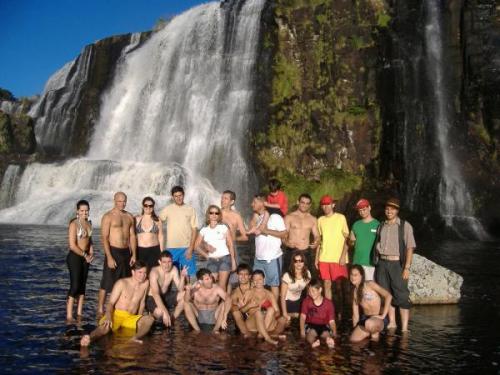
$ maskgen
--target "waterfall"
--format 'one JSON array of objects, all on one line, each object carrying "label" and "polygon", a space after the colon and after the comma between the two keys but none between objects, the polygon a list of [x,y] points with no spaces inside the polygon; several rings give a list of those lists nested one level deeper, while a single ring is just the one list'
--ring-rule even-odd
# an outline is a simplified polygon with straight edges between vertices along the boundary
[{"label": "waterfall", "polygon": [[[253,111],[254,85],[253,79],[260,33],[260,16],[266,0],[251,0],[243,2],[208,3],[192,9],[176,17],[139,47],[129,49],[127,54],[119,61],[111,87],[101,98],[102,102],[99,116],[86,157],[48,164],[33,163],[27,166],[19,181],[15,206],[0,211],[0,222],[63,224],[74,214],[76,200],[89,199],[91,206],[91,219],[98,222],[103,213],[111,208],[113,193],[121,190],[128,194],[128,210],[135,213],[140,212],[140,202],[145,195],[152,195],[161,207],[167,203],[172,185],[181,184],[186,186],[186,201],[195,207],[200,216],[209,203],[219,203],[220,191],[230,189],[235,191],[241,208],[245,208],[256,185],[256,176],[247,159],[246,144]],[[47,85],[58,87],[66,83],[71,62],[52,78]],[[50,129],[44,129],[44,133],[37,136],[50,142],[55,141],[59,147],[66,142],[62,134],[52,134]]]},{"label": "waterfall", "polygon": [[15,193],[19,179],[21,168],[17,165],[9,165],[7,169],[4,174],[2,181],[0,185],[0,208],[8,207],[14,202],[15,198]]},{"label": "waterfall", "polygon": [[439,186],[439,199],[440,205],[439,210],[447,225],[462,237],[472,237],[484,240],[489,237],[482,225],[474,216],[474,209],[472,205],[472,199],[460,169],[460,165],[455,156],[450,139],[453,128],[453,116],[452,101],[447,89],[447,78],[445,72],[445,60],[443,54],[443,38],[440,2],[435,0],[425,0],[427,18],[425,26],[426,58],[426,67],[433,95],[434,104],[433,123],[435,127],[441,155],[441,180]]}]

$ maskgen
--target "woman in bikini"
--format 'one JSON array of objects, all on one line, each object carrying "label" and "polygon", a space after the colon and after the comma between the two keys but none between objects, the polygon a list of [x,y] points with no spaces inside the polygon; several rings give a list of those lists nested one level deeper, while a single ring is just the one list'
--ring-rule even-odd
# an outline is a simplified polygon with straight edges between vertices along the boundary
[{"label": "woman in bikini", "polygon": [[297,251],[292,254],[292,261],[290,264],[289,270],[283,275],[280,293],[280,299],[283,317],[289,321],[293,318],[299,318],[301,304],[306,295],[305,290],[311,279],[311,274],[305,263],[305,255]]},{"label": "woman in bikini", "polygon": [[141,260],[147,264],[148,275],[152,267],[157,266],[160,255],[163,250],[164,242],[162,224],[154,211],[155,201],[150,197],[145,197],[142,202],[142,212],[140,216],[136,216],[135,221],[136,221],[135,228],[138,243],[137,250],[137,260]]},{"label": "woman in bikini", "polygon": [[250,291],[246,292],[242,300],[238,306],[242,313],[247,313],[248,317],[245,322],[248,332],[256,332],[269,343],[277,346],[278,342],[272,338],[286,339],[286,335],[281,335],[286,326],[286,320],[280,316],[278,305],[273,293],[265,288],[265,276],[262,270],[255,270],[252,274],[252,280],[253,286]]},{"label": "woman in bikini", "polygon": [[[373,281],[365,281],[365,275],[363,267],[359,265],[353,265],[350,272],[350,279],[351,283],[354,287],[353,294],[353,303],[352,308],[353,314],[352,319],[354,329],[350,338],[350,342],[359,342],[369,337],[375,341],[379,339],[379,335],[387,326],[389,321],[388,314],[392,298],[391,294],[386,290]],[[380,300],[384,298],[384,305],[381,313],[382,304]],[[360,316],[360,306],[362,311]]]},{"label": "woman in bikini", "polygon": [[89,267],[93,259],[93,246],[91,237],[92,233],[92,225],[89,219],[89,203],[84,200],[80,200],[77,204],[76,218],[72,219],[69,224],[68,235],[69,251],[66,260],[70,275],[70,287],[68,294],[66,309],[66,318],[68,322],[73,322],[73,311],[75,299],[78,299],[77,308],[77,316],[81,317],[83,313],[84,298]]}]

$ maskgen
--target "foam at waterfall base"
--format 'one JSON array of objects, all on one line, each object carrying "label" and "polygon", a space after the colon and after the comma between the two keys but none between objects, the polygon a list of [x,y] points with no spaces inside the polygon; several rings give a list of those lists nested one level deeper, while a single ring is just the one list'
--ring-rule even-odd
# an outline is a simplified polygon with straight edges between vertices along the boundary
[{"label": "foam at waterfall base", "polygon": [[21,176],[17,189],[14,205],[0,211],[0,223],[41,224],[66,225],[75,213],[75,205],[78,200],[85,199],[89,201],[91,208],[90,217],[95,226],[99,226],[102,215],[113,206],[113,195],[118,191],[123,191],[128,195],[127,210],[135,215],[140,213],[142,198],[148,195],[157,201],[157,211],[170,202],[170,189],[176,185],[186,185],[186,194],[185,201],[196,209],[199,217],[204,217],[204,211],[209,204],[220,202],[220,194],[212,185],[208,179],[194,175],[184,167],[177,164],[166,165],[161,163],[152,163],[83,159],[72,159],[60,164],[46,164],[34,163],[29,165]]}]

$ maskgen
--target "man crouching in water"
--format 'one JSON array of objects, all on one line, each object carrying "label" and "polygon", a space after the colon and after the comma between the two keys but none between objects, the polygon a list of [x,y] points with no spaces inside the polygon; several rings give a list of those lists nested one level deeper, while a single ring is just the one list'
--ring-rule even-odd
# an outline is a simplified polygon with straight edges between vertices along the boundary
[{"label": "man crouching in water", "polygon": [[[187,275],[187,266],[183,268],[180,275],[178,269],[173,264],[172,255],[169,251],[165,250],[160,255],[159,265],[152,269],[149,276],[150,280],[150,287],[146,302],[147,309],[156,319],[162,319],[164,325],[168,327],[171,325],[171,318],[168,309],[176,307],[173,314],[174,319],[178,318],[183,309],[184,304],[183,293],[185,282]],[[172,282],[175,284],[176,290],[172,291]]]},{"label": "man crouching in water", "polygon": [[113,288],[105,315],[100,319],[98,327],[88,335],[84,335],[81,340],[81,346],[87,346],[92,342],[97,340],[110,332],[117,332],[121,327],[135,332],[131,340],[138,343],[143,343],[140,339],[148,333],[154,321],[153,316],[142,316],[144,310],[146,297],[150,282],[146,279],[147,275],[147,268],[145,263],[141,261],[137,261],[132,267],[132,276],[118,280],[115,284]]},{"label": "man crouching in water", "polygon": [[217,333],[220,328],[227,329],[227,316],[230,306],[227,306],[230,301],[226,296],[225,291],[215,283],[211,275],[211,271],[205,268],[202,268],[197,271],[196,276],[198,281],[195,284],[186,286],[186,291],[184,297],[184,312],[187,320],[195,331],[200,331],[199,324],[210,325],[214,325],[213,332]]}]

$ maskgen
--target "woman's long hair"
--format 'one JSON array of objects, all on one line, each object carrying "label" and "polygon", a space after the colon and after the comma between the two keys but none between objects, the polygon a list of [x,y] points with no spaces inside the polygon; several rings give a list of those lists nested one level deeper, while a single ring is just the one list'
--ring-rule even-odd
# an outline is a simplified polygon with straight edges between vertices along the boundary
[{"label": "woman's long hair", "polygon": [[365,272],[362,266],[357,264],[352,266],[350,272],[354,270],[356,270],[360,273],[361,277],[361,281],[358,287],[357,288],[355,295],[355,303],[360,304],[362,300],[363,296],[363,292],[365,280]]},{"label": "woman's long hair", "polygon": [[159,219],[154,210],[155,203],[154,199],[148,196],[142,199],[142,208],[141,215],[144,215],[144,204],[149,201],[153,204],[153,208],[151,214],[151,216],[154,221],[159,221]]},{"label": "woman's long hair", "polygon": [[302,278],[305,282],[309,281],[310,277],[309,276],[309,271],[306,263],[306,259],[303,253],[298,251],[294,251],[292,254],[291,261],[290,263],[288,272],[290,277],[292,281],[292,283],[295,283],[296,278],[295,271],[295,259],[296,257],[300,257],[303,262],[304,265],[302,269]]}]

